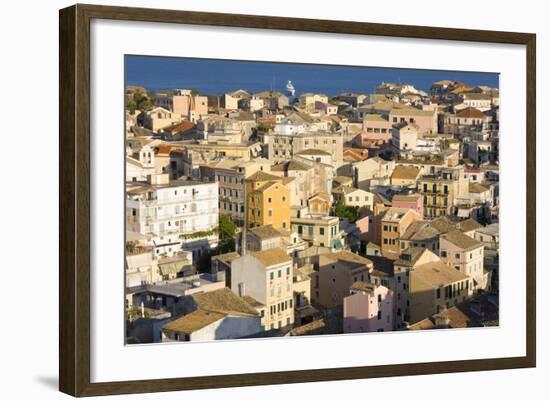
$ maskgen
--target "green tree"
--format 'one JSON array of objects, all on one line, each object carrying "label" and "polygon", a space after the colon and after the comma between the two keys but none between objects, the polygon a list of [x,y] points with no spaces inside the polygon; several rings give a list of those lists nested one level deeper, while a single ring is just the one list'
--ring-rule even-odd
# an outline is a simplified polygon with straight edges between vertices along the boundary
[{"label": "green tree", "polygon": [[257,127],[257,131],[265,132],[269,132],[273,127],[272,125],[264,124],[259,124]]},{"label": "green tree", "polygon": [[126,107],[129,112],[134,113],[137,108],[137,104],[136,103],[133,99],[128,99]]},{"label": "green tree", "polygon": [[202,253],[197,265],[199,272],[209,272],[211,267],[211,260],[213,256],[235,251],[236,247],[235,237],[237,230],[237,225],[228,215],[220,214],[218,231],[219,235],[219,243],[217,247],[213,249],[207,250]]},{"label": "green tree", "polygon": [[227,242],[232,239],[234,239],[237,230],[237,226],[235,222],[228,216],[224,214],[220,214],[219,219],[219,231],[220,241],[223,243]]},{"label": "green tree", "polygon": [[358,217],[358,207],[347,206],[342,204],[338,204],[334,209],[334,214],[338,217],[343,218],[347,218],[350,223],[355,223]]},{"label": "green tree", "polygon": [[146,94],[140,93],[134,93],[133,97],[133,101],[134,101],[136,105],[136,109],[143,111],[150,110],[153,106],[153,102],[151,98]]},{"label": "green tree", "polygon": [[235,251],[235,238],[230,238],[225,242],[221,242],[216,248],[209,250],[204,251],[201,255],[197,264],[198,271],[201,273],[210,272],[211,266],[211,260],[213,256],[219,255]]}]

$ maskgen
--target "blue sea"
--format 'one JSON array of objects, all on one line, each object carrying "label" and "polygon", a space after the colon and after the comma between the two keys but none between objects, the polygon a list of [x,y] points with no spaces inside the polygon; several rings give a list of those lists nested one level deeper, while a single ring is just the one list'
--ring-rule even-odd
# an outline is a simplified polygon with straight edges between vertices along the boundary
[{"label": "blue sea", "polygon": [[418,89],[428,90],[433,82],[444,79],[460,81],[470,85],[484,85],[498,88],[499,77],[497,73],[429,70],[366,67],[356,67],[312,64],[300,64],[187,58],[140,56],[126,56],[126,85],[138,85],[154,91],[178,88],[196,89],[205,94],[221,94],[239,89],[254,92],[273,89],[284,93],[287,81],[291,80],[296,89],[296,95],[306,92],[320,92],[332,97],[344,92],[355,92],[372,93],[375,87],[382,82],[398,82],[412,84]]}]

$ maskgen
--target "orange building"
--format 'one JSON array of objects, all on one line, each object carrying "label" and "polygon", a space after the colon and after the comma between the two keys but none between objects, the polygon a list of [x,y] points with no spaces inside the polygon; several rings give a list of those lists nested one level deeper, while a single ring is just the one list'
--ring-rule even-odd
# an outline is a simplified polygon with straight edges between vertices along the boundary
[{"label": "orange building", "polygon": [[398,257],[400,253],[400,239],[401,237],[412,222],[420,219],[420,215],[412,209],[410,209],[392,207],[387,209],[381,220],[381,246],[382,254],[385,256],[393,259]]},{"label": "orange building", "polygon": [[249,227],[255,227],[267,225],[271,225],[276,229],[290,230],[290,192],[283,182],[285,178],[258,171],[246,179],[246,199],[247,221]]}]

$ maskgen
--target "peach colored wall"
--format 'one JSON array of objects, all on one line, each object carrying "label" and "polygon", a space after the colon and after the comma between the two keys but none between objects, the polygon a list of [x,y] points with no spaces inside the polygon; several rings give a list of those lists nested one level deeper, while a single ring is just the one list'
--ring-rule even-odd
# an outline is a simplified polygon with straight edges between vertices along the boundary
[{"label": "peach colored wall", "polygon": [[[419,134],[428,133],[437,133],[437,113],[434,112],[432,115],[425,115],[427,116],[419,115],[410,115],[404,110],[395,109],[390,112],[389,119],[391,124],[398,123],[402,117],[406,122],[410,122],[410,119],[413,119],[415,124],[417,124],[419,128]],[[392,119],[396,116],[397,120],[395,123]]]},{"label": "peach colored wall", "polygon": [[[361,134],[362,141],[371,140],[375,140],[380,141],[387,142],[391,141],[392,133],[392,124],[387,121],[371,121],[363,120],[363,131]],[[386,133],[380,133],[368,132],[368,128],[377,129],[386,129]]]}]

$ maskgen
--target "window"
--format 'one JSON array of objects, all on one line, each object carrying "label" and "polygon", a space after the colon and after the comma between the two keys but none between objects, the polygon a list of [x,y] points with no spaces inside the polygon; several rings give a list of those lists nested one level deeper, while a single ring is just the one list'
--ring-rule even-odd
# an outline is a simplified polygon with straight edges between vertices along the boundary
[{"label": "window", "polygon": [[436,298],[439,299],[440,299],[441,295],[441,292],[439,287],[437,290],[436,288]]},{"label": "window", "polygon": [[455,259],[460,259],[460,254],[458,253],[455,254]]},{"label": "window", "polygon": [[268,197],[268,203],[272,203],[272,198],[270,197]]},{"label": "window", "polygon": [[377,314],[377,319],[380,320],[382,319],[382,312],[379,310]]},{"label": "window", "polygon": [[282,270],[278,270],[278,278],[281,278],[282,276]]},{"label": "window", "polygon": [[270,208],[268,211],[268,216],[271,217],[272,215],[272,211]]},{"label": "window", "polygon": [[322,226],[319,230],[320,235],[324,235],[324,229]]},{"label": "window", "polygon": [[273,280],[274,278],[274,272],[270,272],[270,280]]}]

